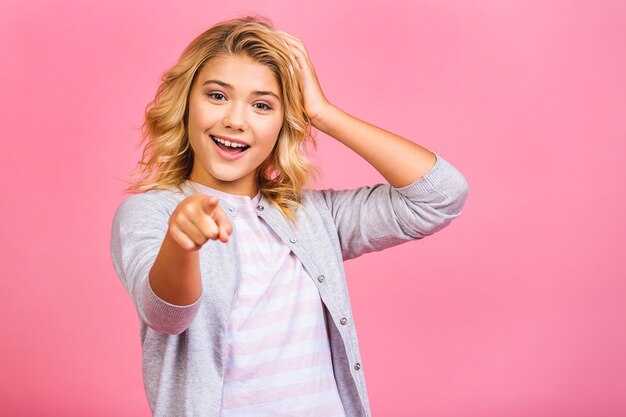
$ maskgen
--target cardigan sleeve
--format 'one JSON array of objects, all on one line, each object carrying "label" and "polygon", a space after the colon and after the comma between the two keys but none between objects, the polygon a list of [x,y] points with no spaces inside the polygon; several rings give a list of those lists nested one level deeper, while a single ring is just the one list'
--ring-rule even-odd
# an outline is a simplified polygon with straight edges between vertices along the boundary
[{"label": "cardigan sleeve", "polygon": [[180,306],[168,303],[157,296],[153,291],[149,282],[149,273],[157,256],[168,228],[169,214],[166,207],[154,193],[147,193],[128,196],[116,210],[113,220],[111,233],[110,252],[115,270],[122,283],[133,299],[137,312],[141,320],[150,327],[159,332],[175,335],[179,334],[186,330],[197,314],[202,296],[193,304],[186,306]]},{"label": "cardigan sleeve", "polygon": [[351,259],[372,251],[379,251],[412,240],[421,239],[444,228],[456,217],[460,215],[469,192],[469,186],[464,176],[453,165],[436,153],[437,160],[434,165],[424,176],[407,186],[396,188],[389,184],[378,184],[350,190],[336,190],[330,189],[320,190],[327,206],[331,213],[336,226],[343,259]]}]

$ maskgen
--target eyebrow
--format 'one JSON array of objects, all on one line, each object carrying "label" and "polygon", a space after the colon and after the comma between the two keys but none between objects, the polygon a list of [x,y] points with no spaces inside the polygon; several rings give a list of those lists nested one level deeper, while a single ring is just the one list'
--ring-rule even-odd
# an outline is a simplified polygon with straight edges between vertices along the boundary
[{"label": "eyebrow", "polygon": [[[233,90],[233,86],[227,83],[220,80],[214,79],[211,80],[207,80],[203,82],[202,86],[213,83],[217,84],[225,88]],[[271,91],[253,91],[252,94],[258,96],[266,95],[270,95],[274,97],[279,101],[280,101],[280,97],[278,95]]]}]

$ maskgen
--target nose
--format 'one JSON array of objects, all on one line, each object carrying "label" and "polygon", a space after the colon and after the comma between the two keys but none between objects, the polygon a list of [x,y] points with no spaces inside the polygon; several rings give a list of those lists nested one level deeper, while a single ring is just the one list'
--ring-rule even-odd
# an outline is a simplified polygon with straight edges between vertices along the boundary
[{"label": "nose", "polygon": [[222,121],[223,126],[235,130],[244,130],[247,126],[244,104],[233,103],[227,110]]}]

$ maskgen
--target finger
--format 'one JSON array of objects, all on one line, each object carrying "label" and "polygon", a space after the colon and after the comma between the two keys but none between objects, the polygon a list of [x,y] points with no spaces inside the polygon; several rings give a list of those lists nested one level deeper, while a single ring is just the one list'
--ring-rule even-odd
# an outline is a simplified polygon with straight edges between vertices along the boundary
[{"label": "finger", "polygon": [[[211,237],[211,231],[207,237],[207,235],[195,222],[193,218],[185,217],[178,222],[182,231],[196,244],[200,246],[204,245]],[[213,236],[217,236],[217,230],[214,230],[212,234]],[[205,214],[202,215],[206,216]]]},{"label": "finger", "polygon": [[292,50],[292,52],[296,52],[299,53],[308,58],[308,53],[304,45],[291,41],[288,40],[288,43]]},{"label": "finger", "polygon": [[198,245],[191,239],[176,225],[172,225],[169,230],[169,232],[174,241],[181,247],[186,250],[196,250],[202,247]]},{"label": "finger", "polygon": [[306,65],[307,67],[308,63],[308,62],[302,52],[291,46],[290,51],[293,59],[295,60],[296,64],[301,71],[303,71]]},{"label": "finger", "polygon": [[281,34],[287,38],[291,40],[298,41],[296,42],[301,42],[299,39],[292,35],[286,32],[279,30],[276,31]]},{"label": "finger", "polygon": [[199,203],[200,207],[198,209],[198,205],[192,206],[193,210],[189,214],[189,219],[197,228],[204,237],[212,240],[217,238],[219,234],[219,230],[218,227],[213,219],[216,211],[220,210],[219,206],[217,203],[218,199],[214,196],[203,196]]},{"label": "finger", "polygon": [[233,231],[232,225],[230,223],[225,225],[220,226],[220,240],[224,242],[228,242],[229,238]]},{"label": "finger", "polygon": [[[221,207],[218,205],[214,205],[213,199],[218,200],[214,197],[211,197],[210,201],[205,202],[205,209],[199,215],[194,218],[194,222],[203,233],[210,239],[219,239],[224,242],[228,241],[228,237],[232,232],[232,227],[228,218]],[[207,214],[207,212],[212,214]]]},{"label": "finger", "polygon": [[296,61],[300,68],[304,70],[306,68],[312,71],[313,70],[313,66],[306,51],[300,49],[295,46],[291,45],[291,53],[293,57]]},{"label": "finger", "polygon": [[290,45],[296,48],[304,53],[306,53],[306,48],[301,40],[285,32],[282,32],[283,36],[283,39]]},{"label": "finger", "polygon": [[296,49],[302,53],[306,56],[308,56],[308,52],[305,47],[303,42],[299,39],[285,32],[279,31],[279,33],[281,33],[288,44],[290,46]]},{"label": "finger", "polygon": [[229,239],[230,233],[228,233],[224,227],[221,227],[218,239],[222,242],[225,243],[227,243]]},{"label": "finger", "polygon": [[217,238],[219,234],[219,229],[212,217],[203,211],[201,210],[191,218],[190,216],[190,220],[196,227],[205,239],[209,239],[213,240]]},{"label": "finger", "polygon": [[219,229],[219,239],[225,242],[229,239],[228,238],[232,233],[233,229],[232,225],[228,217],[222,209],[218,208],[214,213],[214,220]]},{"label": "finger", "polygon": [[204,212],[210,216],[213,217],[214,212],[219,205],[217,204],[218,202],[218,198],[214,196],[208,196],[202,200],[201,206]]}]

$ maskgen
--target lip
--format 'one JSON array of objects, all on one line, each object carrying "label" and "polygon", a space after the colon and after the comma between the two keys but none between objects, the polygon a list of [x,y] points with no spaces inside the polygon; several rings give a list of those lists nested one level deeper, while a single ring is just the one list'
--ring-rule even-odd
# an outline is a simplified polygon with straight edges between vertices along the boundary
[{"label": "lip", "polygon": [[[226,140],[231,140],[225,137],[213,135],[209,135],[209,140],[210,140],[219,156],[226,160],[232,161],[237,160],[243,157],[247,153],[250,148],[246,149],[245,151],[233,154],[228,153],[222,150],[210,136],[214,136]],[[240,143],[244,143],[242,142],[237,142]]]},{"label": "lip", "polygon": [[211,136],[232,142],[245,145],[250,146],[247,142],[237,139],[225,136],[217,135],[213,134],[209,136]]}]

